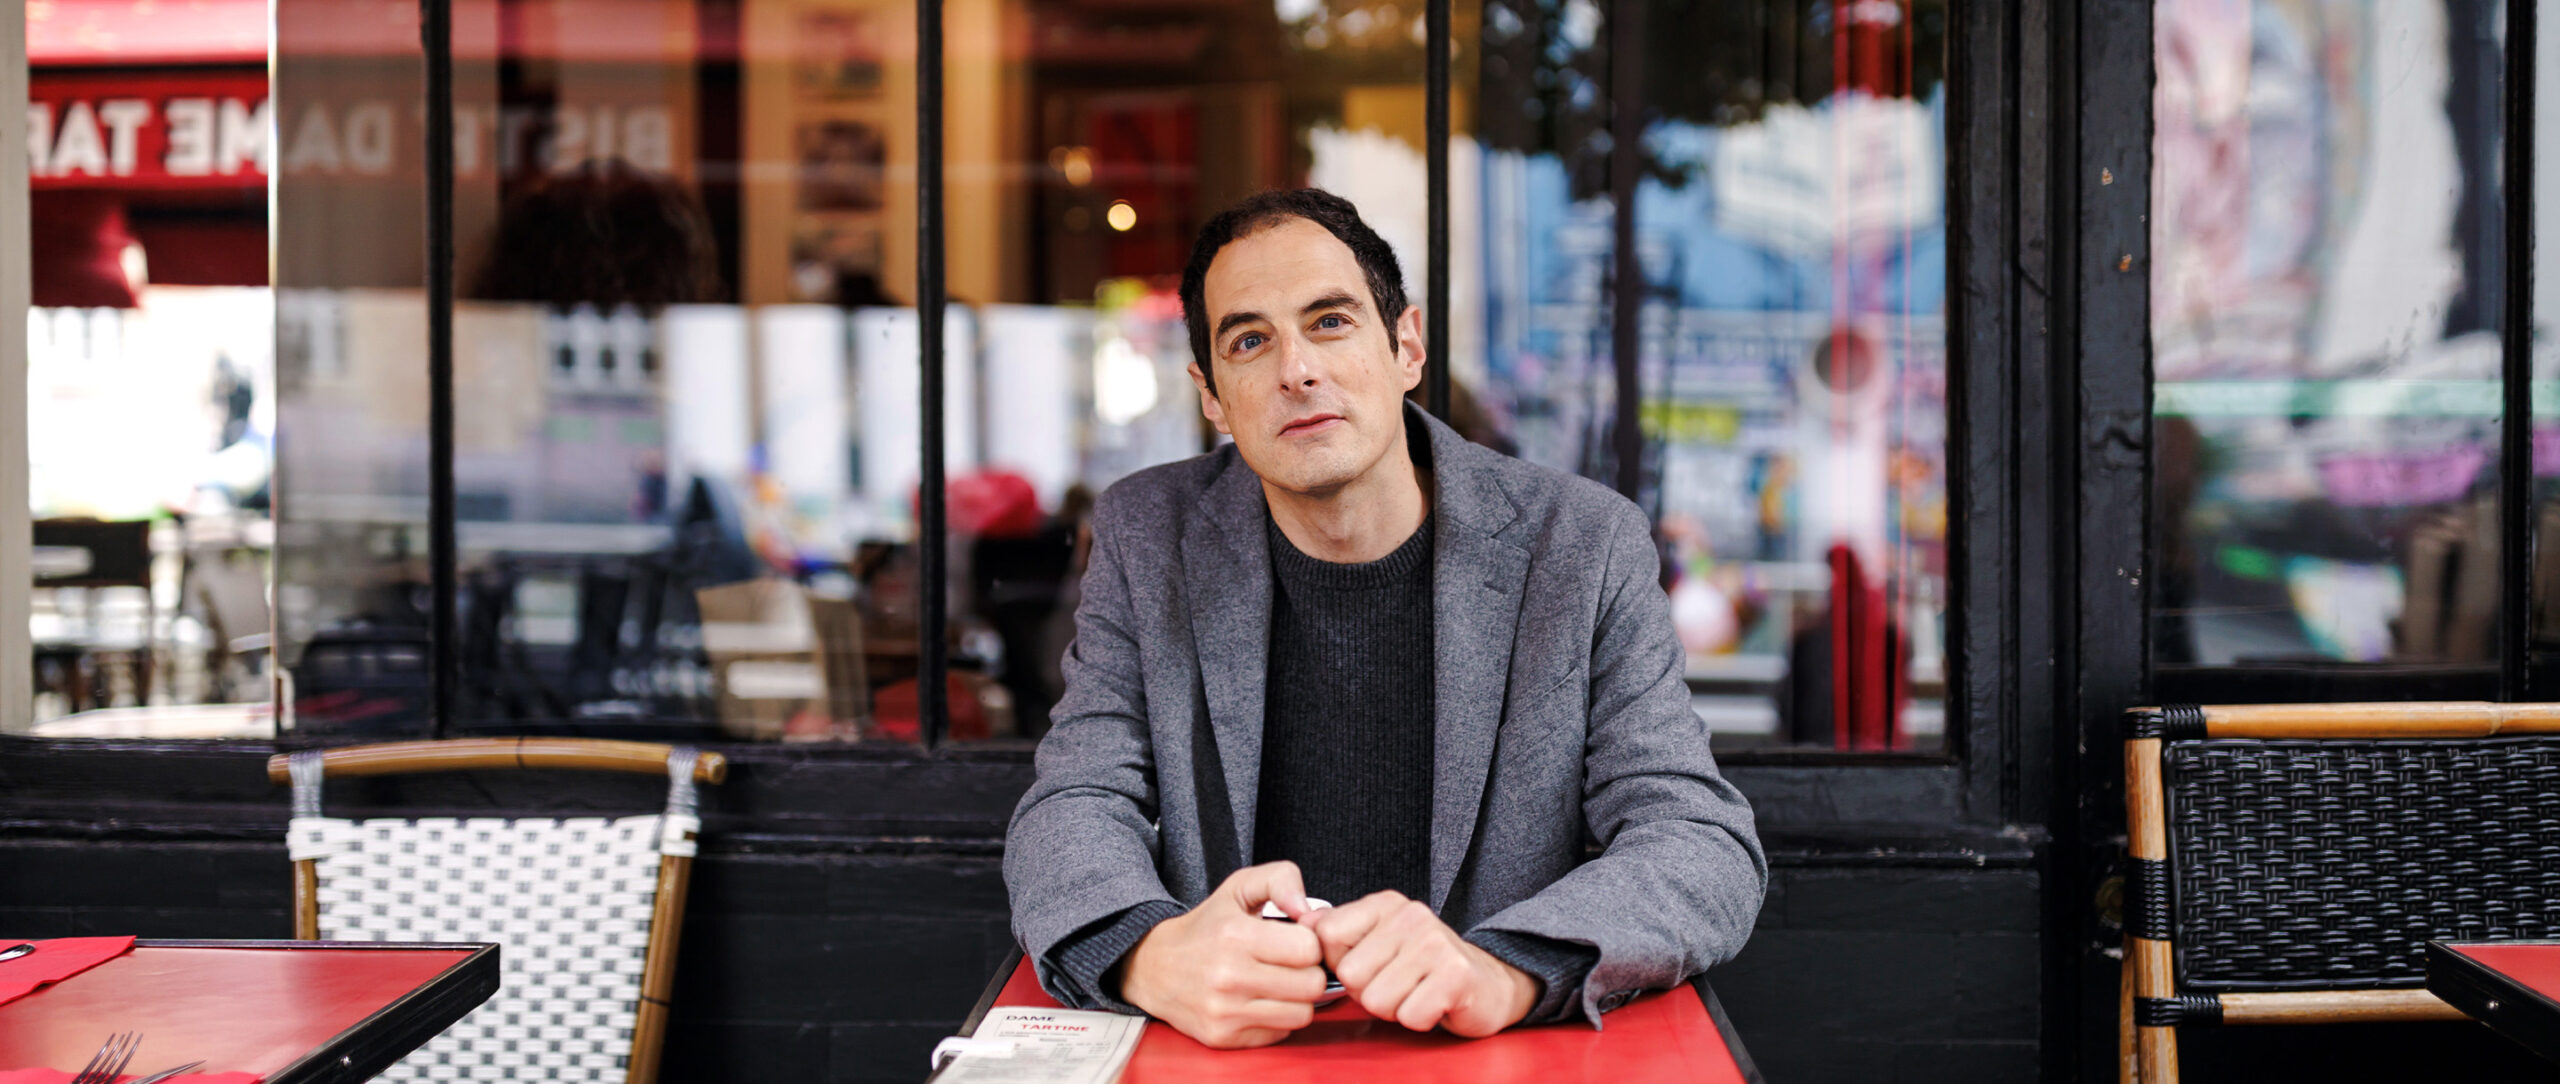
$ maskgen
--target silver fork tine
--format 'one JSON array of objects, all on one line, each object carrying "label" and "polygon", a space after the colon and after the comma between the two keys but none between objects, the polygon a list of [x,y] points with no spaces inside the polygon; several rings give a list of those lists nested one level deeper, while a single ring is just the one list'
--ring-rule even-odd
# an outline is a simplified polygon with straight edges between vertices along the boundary
[{"label": "silver fork tine", "polygon": [[93,1084],[98,1070],[109,1060],[124,1037],[124,1033],[112,1033],[84,1068],[73,1077],[72,1084]]},{"label": "silver fork tine", "polygon": [[126,1084],[158,1084],[171,1078],[195,1070],[206,1063],[199,1060],[130,1081]]},{"label": "silver fork tine", "polygon": [[108,1038],[85,1067],[72,1078],[71,1084],[111,1084],[113,1076],[100,1076],[100,1071],[109,1064],[130,1033],[114,1033]]},{"label": "silver fork tine", "polygon": [[137,1052],[142,1038],[139,1032],[124,1033],[122,1044],[109,1063],[101,1068],[96,1084],[114,1084]]},{"label": "silver fork tine", "polygon": [[117,1037],[111,1035],[107,1042],[95,1053],[90,1061],[77,1073],[71,1079],[70,1084],[90,1084],[94,1071],[107,1055],[108,1051],[115,1043]]},{"label": "silver fork tine", "polygon": [[105,1070],[98,1084],[115,1084],[138,1051],[142,1037],[140,1032],[128,1033],[128,1041],[113,1064]]}]

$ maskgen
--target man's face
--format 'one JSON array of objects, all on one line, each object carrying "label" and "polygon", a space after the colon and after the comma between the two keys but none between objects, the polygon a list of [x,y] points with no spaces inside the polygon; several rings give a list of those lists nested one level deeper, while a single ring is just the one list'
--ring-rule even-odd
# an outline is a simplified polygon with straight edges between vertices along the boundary
[{"label": "man's face", "polygon": [[1217,254],[1205,275],[1203,289],[1217,389],[1212,395],[1195,364],[1191,369],[1205,416],[1222,432],[1232,436],[1247,464],[1268,484],[1313,497],[1336,492],[1376,468],[1404,437],[1402,396],[1419,382],[1424,361],[1418,309],[1408,306],[1397,321],[1395,349],[1352,250],[1319,223],[1293,218],[1233,241]]}]

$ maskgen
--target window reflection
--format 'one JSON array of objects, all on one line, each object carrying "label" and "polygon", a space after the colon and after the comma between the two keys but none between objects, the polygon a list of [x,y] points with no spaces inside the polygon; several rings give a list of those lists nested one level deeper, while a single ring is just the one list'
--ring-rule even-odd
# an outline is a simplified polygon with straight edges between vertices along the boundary
[{"label": "window reflection", "polygon": [[2179,1],[2158,9],[2151,317],[2154,348],[2153,656],[2164,698],[2199,700],[2339,696],[2375,663],[2414,676],[2384,695],[2494,695],[2498,578],[2501,260],[2499,4],[2223,3]]},{"label": "window reflection", "polygon": [[[459,729],[766,740],[916,740],[917,620],[923,591],[950,597],[954,738],[1035,737],[1055,699],[1093,495],[1132,471],[1206,449],[1174,284],[1199,222],[1262,188],[1313,184],[1346,195],[1397,250],[1417,295],[1428,271],[1422,4],[1344,0],[1100,9],[1046,0],[946,2],[948,584],[917,582],[918,449],[913,6],[864,0],[757,0],[737,5],[585,0],[477,0],[456,7],[456,467],[462,571]],[[1607,7],[1578,0],[1498,0],[1455,10],[1449,342],[1454,421],[1472,438],[1565,470],[1615,476],[1613,311],[1623,293],[1639,306],[1640,499],[1656,517],[1692,686],[1724,743],[1912,749],[1938,742],[1945,568],[1944,4],[1652,3],[1626,14],[1645,20],[1640,178],[1613,178]],[[413,18],[386,1],[381,42],[343,31],[287,47],[280,130],[328,132],[339,155],[285,153],[282,328],[302,432],[285,473],[293,585],[285,619],[299,726],[372,733],[418,727],[425,574],[422,296],[412,229],[378,247],[337,243],[355,223],[416,221],[421,189],[410,122],[365,105],[416,73]],[[1631,201],[1641,282],[1613,282],[1619,191]]]},{"label": "window reflection", "polygon": [[276,429],[273,306],[266,265],[266,180],[271,164],[264,0],[204,0],[175,19],[126,5],[37,5],[25,9],[28,212],[28,272],[26,414],[15,423],[27,442],[29,498],[33,559],[6,590],[31,590],[32,687],[9,695],[32,697],[32,733],[62,737],[266,737],[273,732],[266,677],[270,449]]},{"label": "window reflection", "polygon": [[966,307],[976,336],[955,340],[946,366],[955,398],[972,387],[976,440],[954,453],[950,489],[954,695],[1008,705],[974,736],[955,712],[953,736],[1034,737],[1046,729],[1088,542],[1084,522],[1094,494],[1136,469],[1201,453],[1211,439],[1185,368],[1191,361],[1175,288],[1197,228],[1226,205],[1265,188],[1317,185],[1347,197],[1396,249],[1418,295],[1427,262],[1422,3],[1286,0],[1273,4],[1157,6],[1141,17],[1125,9],[1036,0],[1020,5],[947,4],[951,296]]},{"label": "window reflection", "polygon": [[[453,327],[461,685],[449,732],[543,732],[701,740],[914,740],[914,313],[886,307],[899,289],[883,239],[912,232],[912,171],[888,179],[884,139],[912,155],[912,102],[886,98],[912,86],[912,27],[890,6],[864,11],[604,0],[484,0],[455,7],[456,310]],[[423,292],[417,288],[423,193],[413,129],[398,127],[380,169],[286,155],[284,269],[294,283],[279,319],[294,358],[296,435],[286,478],[294,723],[311,731],[382,734],[422,729],[426,598]],[[339,20],[287,18],[285,111],[320,129],[416,74],[414,5],[384,4],[378,42]],[[754,103],[804,94],[832,112],[802,127]],[[389,244],[344,244],[349,222],[397,223]],[[810,223],[860,236],[810,256]]]},{"label": "window reflection", "polygon": [[[1786,745],[1875,750],[1936,748],[1943,734],[1943,617],[1946,595],[1945,4],[1730,4],[1658,0],[1619,16],[1641,18],[1647,115],[1633,183],[1612,184],[1607,107],[1607,27],[1598,6],[1499,0],[1486,8],[1484,97],[1528,104],[1487,122],[1483,162],[1482,305],[1489,410],[1529,459],[1609,482],[1615,475],[1613,306],[1621,289],[1637,294],[1641,501],[1654,516],[1691,687],[1722,748]],[[1639,283],[1614,283],[1613,191],[1633,190]]]},{"label": "window reflection", "polygon": [[474,407],[457,431],[465,690],[461,729],[762,741],[914,740],[916,327],[913,311],[886,307],[912,287],[912,253],[891,258],[888,238],[913,235],[912,169],[890,178],[888,163],[912,158],[912,15],[890,5],[751,4],[739,6],[502,0],[476,10],[493,45],[487,64],[456,73],[496,141],[488,172],[468,176],[458,237],[475,238],[456,321],[456,394]]},{"label": "window reflection", "polygon": [[[2560,212],[2538,210],[2534,223],[2532,322],[2530,439],[2532,476],[2529,535],[2517,543],[2529,546],[2526,665],[2526,696],[2547,699],[2560,680],[2560,289],[2552,286],[2560,277],[2541,273],[2560,252]],[[2539,101],[2560,100],[2542,91],[2560,88],[2560,34],[2538,33],[2534,93]],[[2560,208],[2560,170],[2533,170],[2533,199],[2538,209]],[[2560,147],[2560,112],[2546,110],[2536,113],[2535,145],[2537,157]]]}]

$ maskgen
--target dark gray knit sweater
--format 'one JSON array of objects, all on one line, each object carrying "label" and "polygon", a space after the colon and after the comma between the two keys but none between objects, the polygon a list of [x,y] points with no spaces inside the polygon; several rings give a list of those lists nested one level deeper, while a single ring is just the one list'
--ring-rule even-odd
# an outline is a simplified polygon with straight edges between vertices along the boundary
[{"label": "dark gray knit sweater", "polygon": [[[1307,894],[1341,904],[1389,888],[1415,899],[1429,899],[1434,687],[1432,521],[1427,517],[1416,533],[1383,559],[1359,564],[1335,564],[1303,554],[1266,518],[1274,586],[1254,862],[1290,860],[1300,865]],[[1542,995],[1525,1022],[1563,1020],[1598,954],[1593,948],[1508,932],[1481,930],[1467,939],[1541,982]],[[1102,978],[1157,923],[1184,912],[1171,902],[1134,906],[1059,944],[1054,961],[1087,988],[1117,994]]]},{"label": "dark gray knit sweater", "polygon": [[1432,523],[1428,516],[1412,536],[1384,558],[1360,564],[1331,563],[1300,552],[1275,524],[1266,523],[1273,570],[1272,616],[1254,862],[1290,860],[1299,865],[1308,895],[1342,904],[1389,888],[1414,899],[1428,899],[1433,755],[1433,686]]}]

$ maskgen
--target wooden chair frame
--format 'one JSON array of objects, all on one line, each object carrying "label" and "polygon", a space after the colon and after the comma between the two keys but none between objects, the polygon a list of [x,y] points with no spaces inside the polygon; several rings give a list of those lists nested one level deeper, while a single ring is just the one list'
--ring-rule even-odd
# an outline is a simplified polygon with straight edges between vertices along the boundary
[{"label": "wooden chair frame", "polygon": [[2178,1080],[2177,1027],[2183,1024],[2271,1024],[2462,1020],[2468,1017],[2422,989],[2179,993],[2174,970],[2168,823],[2162,765],[2165,742],[2206,738],[2303,739],[2452,739],[2560,733],[2560,704],[2427,702],[2145,707],[2130,710],[2125,753],[2129,871],[2124,906],[2126,935],[2120,997],[2119,1078],[2125,1084],[2174,1084]]},{"label": "wooden chair frame", "polygon": [[[470,771],[531,769],[618,772],[665,777],[674,747],[655,743],[563,738],[499,738],[383,743],[329,749],[321,754],[323,778]],[[661,855],[627,1076],[628,1084],[655,1084],[672,992],[672,981],[692,858],[678,855]],[[316,859],[294,862],[294,921],[297,940],[319,939],[319,897]],[[726,778],[726,759],[718,752],[700,751],[692,774],[698,784],[718,784]],[[290,784],[290,754],[277,754],[269,758],[266,771],[272,784]]]}]

